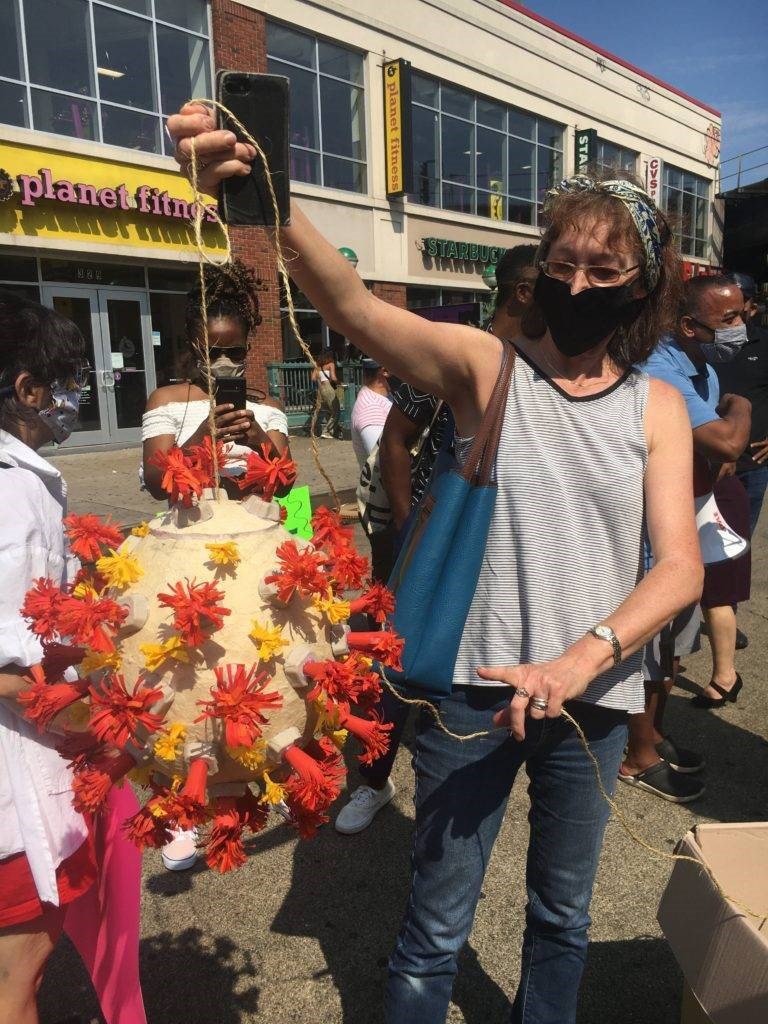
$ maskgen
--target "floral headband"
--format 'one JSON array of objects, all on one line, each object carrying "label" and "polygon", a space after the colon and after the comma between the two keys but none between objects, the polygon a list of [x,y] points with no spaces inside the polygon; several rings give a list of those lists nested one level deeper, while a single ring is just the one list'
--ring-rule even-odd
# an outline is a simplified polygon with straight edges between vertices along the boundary
[{"label": "floral headband", "polygon": [[663,247],[655,215],[657,208],[654,202],[643,189],[624,179],[597,182],[582,173],[560,181],[560,184],[547,191],[544,198],[544,212],[559,195],[590,191],[607,193],[614,196],[622,202],[628,210],[639,235],[645,254],[645,259],[643,276],[645,285],[650,292],[657,286],[661,272]]}]

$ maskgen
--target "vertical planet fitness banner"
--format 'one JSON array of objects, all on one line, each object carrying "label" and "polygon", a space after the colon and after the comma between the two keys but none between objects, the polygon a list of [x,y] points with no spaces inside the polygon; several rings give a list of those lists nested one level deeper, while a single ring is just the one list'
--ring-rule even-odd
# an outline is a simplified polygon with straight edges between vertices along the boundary
[{"label": "vertical planet fitness banner", "polygon": [[385,138],[386,198],[397,198],[410,191],[412,186],[412,134],[410,62],[400,59],[385,62],[383,66],[383,86]]}]

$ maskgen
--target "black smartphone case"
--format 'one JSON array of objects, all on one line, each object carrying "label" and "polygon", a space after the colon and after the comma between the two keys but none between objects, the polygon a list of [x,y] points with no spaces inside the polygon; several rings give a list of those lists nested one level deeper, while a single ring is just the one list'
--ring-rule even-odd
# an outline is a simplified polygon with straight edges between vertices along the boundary
[{"label": "black smartphone case", "polygon": [[216,404],[232,404],[235,410],[244,410],[246,407],[246,381],[244,377],[237,378],[225,377],[215,379],[215,388]]},{"label": "black smartphone case", "polygon": [[[216,78],[217,101],[231,111],[258,142],[266,155],[276,196],[281,225],[290,222],[289,128],[289,80],[284,76],[228,71],[218,71]],[[219,213],[226,224],[274,226],[275,222],[273,207],[261,159],[257,154],[250,176],[227,178],[220,186]],[[224,111],[218,110],[219,127],[233,131],[240,141],[248,141]]]}]

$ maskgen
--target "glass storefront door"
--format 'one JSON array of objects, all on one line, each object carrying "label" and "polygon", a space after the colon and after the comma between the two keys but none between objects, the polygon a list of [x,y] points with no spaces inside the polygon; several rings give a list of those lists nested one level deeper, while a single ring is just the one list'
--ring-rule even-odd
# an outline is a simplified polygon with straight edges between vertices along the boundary
[{"label": "glass storefront door", "polygon": [[147,295],[142,291],[88,288],[64,285],[43,285],[41,301],[76,322],[86,340],[87,357],[91,367],[90,379],[81,399],[79,425],[65,447],[119,443],[132,444],[140,440],[140,426],[147,395],[156,386],[151,346],[151,332]]}]

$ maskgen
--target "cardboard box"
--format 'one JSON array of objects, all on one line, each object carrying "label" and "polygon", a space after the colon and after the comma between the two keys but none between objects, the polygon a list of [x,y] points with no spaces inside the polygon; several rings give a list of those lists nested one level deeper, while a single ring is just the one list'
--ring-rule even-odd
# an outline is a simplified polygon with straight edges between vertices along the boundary
[{"label": "cardboard box", "polygon": [[685,996],[683,1010],[683,1024],[709,1020],[716,1024],[766,1024],[768,1019],[768,823],[701,824],[684,837],[677,850],[706,864],[728,897],[752,910],[758,917],[750,917],[734,902],[722,897],[708,873],[689,862],[676,862],[659,907],[658,921],[672,949],[695,999]]}]

